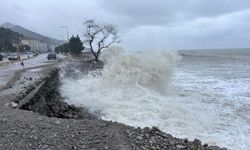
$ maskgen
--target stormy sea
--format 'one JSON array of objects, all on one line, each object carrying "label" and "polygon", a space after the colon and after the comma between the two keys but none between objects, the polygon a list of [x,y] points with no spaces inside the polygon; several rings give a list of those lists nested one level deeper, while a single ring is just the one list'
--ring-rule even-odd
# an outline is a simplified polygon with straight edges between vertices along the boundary
[{"label": "stormy sea", "polygon": [[93,71],[86,75],[81,75],[78,79],[62,78],[62,85],[60,88],[62,94],[68,103],[88,108],[90,112],[95,114],[105,120],[110,120],[141,127],[150,126],[157,126],[162,130],[175,136],[181,138],[188,138],[192,140],[197,138],[208,144],[213,144],[231,149],[239,149],[244,150],[249,149],[250,145],[250,58],[250,49],[233,49],[201,50],[158,51],[153,51],[130,52],[117,48],[112,48],[103,52],[101,59],[105,64],[104,69]]}]

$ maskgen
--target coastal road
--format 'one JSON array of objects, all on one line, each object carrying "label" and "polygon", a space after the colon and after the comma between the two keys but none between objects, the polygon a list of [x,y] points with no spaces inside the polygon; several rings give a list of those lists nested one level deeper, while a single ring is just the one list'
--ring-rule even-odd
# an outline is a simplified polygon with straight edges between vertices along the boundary
[{"label": "coastal road", "polygon": [[[20,55],[20,59],[24,61],[24,60],[31,59],[34,57],[33,55],[29,54],[22,54],[24,55]],[[0,66],[6,65],[14,62],[12,60],[8,60],[8,58],[3,58],[2,62],[1,60],[0,62]]]},{"label": "coastal road", "polygon": [[0,91],[5,88],[8,83],[11,79],[15,78],[16,74],[26,70],[30,68],[37,67],[41,66],[46,65],[57,62],[58,61],[48,61],[46,57],[48,55],[46,54],[41,54],[36,57],[30,59],[24,60],[23,60],[25,68],[24,69],[21,65],[21,61],[17,61],[12,63],[0,66]]}]

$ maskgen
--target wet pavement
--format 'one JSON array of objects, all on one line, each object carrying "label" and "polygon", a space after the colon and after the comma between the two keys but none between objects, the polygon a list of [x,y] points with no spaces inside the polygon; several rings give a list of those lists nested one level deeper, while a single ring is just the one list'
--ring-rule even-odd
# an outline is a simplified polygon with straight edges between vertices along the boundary
[{"label": "wet pavement", "polygon": [[[0,66],[1,66],[13,63],[14,62],[16,61],[10,60],[9,61],[7,56],[5,59],[4,57],[2,61],[0,61]],[[24,60],[31,59],[36,56],[25,54],[21,55],[20,54],[20,59],[24,61]]]},{"label": "wet pavement", "polygon": [[32,68],[34,68],[45,65],[49,65],[49,64],[57,62],[57,61],[54,60],[48,61],[46,57],[48,55],[46,54],[41,54],[36,57],[29,59],[23,61],[24,64],[24,69],[21,65],[21,63],[22,61],[18,61],[8,64],[7,64],[0,66],[0,91],[8,86],[8,83],[15,78],[17,78],[18,74],[20,74],[24,71],[28,70]]}]

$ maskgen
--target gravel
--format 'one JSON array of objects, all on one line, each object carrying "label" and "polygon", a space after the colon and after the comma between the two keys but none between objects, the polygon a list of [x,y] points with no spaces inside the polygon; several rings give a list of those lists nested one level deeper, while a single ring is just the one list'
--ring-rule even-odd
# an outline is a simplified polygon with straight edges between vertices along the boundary
[{"label": "gravel", "polygon": [[[86,109],[73,106],[65,103],[57,90],[58,85],[60,85],[58,78],[58,69],[46,69],[45,74],[40,81],[34,82],[33,88],[27,87],[22,89],[20,96],[14,97],[10,90],[1,95],[0,100],[4,102],[8,101],[7,105],[0,102],[1,115],[0,113],[0,149],[17,150],[27,150],[31,149],[44,150],[103,150],[161,150],[180,150],[184,149],[189,150],[225,150],[225,148],[220,148],[216,146],[211,146],[207,144],[202,145],[201,141],[197,139],[190,141],[187,139],[180,139],[163,132],[156,127],[151,128],[147,127],[142,129],[115,122],[102,120],[89,113]],[[20,105],[22,99],[36,88],[38,88],[37,92],[25,103],[20,106],[21,109],[15,109],[10,107],[13,106]],[[104,65],[101,63],[93,63],[89,61],[83,64],[88,67],[88,66],[100,68]],[[39,88],[39,84],[43,82],[45,83]],[[82,69],[84,67],[78,67]],[[26,81],[32,81],[33,79]]]}]

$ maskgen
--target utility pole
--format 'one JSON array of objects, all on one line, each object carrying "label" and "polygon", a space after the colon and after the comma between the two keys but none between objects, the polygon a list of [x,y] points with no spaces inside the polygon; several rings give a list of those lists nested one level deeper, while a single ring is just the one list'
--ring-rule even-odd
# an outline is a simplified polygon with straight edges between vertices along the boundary
[{"label": "utility pole", "polygon": [[68,49],[70,49],[69,44],[69,35],[68,26],[61,26],[61,28],[65,28],[67,32],[67,44],[68,42],[67,47],[67,51],[71,51]]},{"label": "utility pole", "polygon": [[65,28],[67,32],[67,40],[69,40],[69,35],[68,26],[61,26],[61,28]]},{"label": "utility pole", "polygon": [[16,52],[19,57],[19,41],[17,40],[19,40],[17,36],[16,39]]}]

